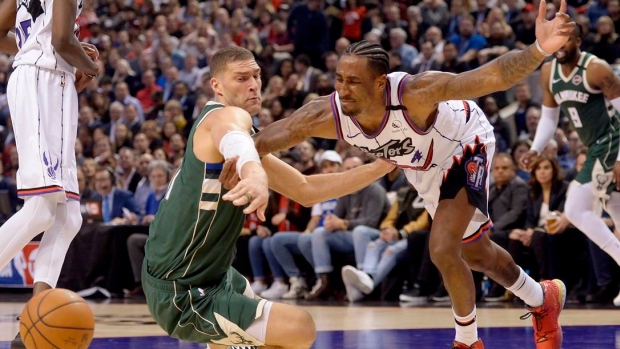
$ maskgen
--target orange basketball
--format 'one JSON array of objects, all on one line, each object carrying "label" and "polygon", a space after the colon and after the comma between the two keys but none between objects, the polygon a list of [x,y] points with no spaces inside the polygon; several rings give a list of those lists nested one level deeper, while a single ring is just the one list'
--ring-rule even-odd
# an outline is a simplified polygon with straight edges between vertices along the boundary
[{"label": "orange basketball", "polygon": [[92,340],[94,332],[94,316],[91,309],[84,300],[74,292],[64,289],[51,289],[40,293],[31,299],[21,313],[20,322],[20,336],[27,349],[87,349]]}]

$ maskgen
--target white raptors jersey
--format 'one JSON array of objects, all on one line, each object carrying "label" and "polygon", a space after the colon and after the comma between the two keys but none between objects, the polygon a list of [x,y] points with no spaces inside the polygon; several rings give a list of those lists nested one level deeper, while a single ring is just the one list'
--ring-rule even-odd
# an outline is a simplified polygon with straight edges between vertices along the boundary
[{"label": "white raptors jersey", "polygon": [[488,165],[494,149],[494,140],[493,129],[481,110],[473,101],[455,100],[439,103],[434,124],[427,131],[421,131],[411,120],[401,98],[406,80],[411,76],[401,72],[388,74],[387,97],[388,104],[379,129],[374,134],[365,134],[355,118],[347,116],[342,113],[338,92],[333,93],[331,103],[340,138],[369,153],[397,165],[404,170],[409,182],[413,184],[424,200],[429,213],[433,216],[440,198],[447,192],[444,182],[454,182],[448,174],[452,168],[464,168],[462,183],[458,189],[466,185],[470,190],[484,192],[485,198],[473,203],[483,215],[487,216],[486,189],[488,185]]},{"label": "white raptors jersey", "polygon": [[[55,0],[6,0],[9,1],[17,1],[17,10],[15,34],[17,44],[19,51],[16,55],[13,66],[26,65],[33,65],[38,67],[61,71],[74,74],[75,68],[70,65],[56,52],[52,45],[53,4]],[[83,0],[77,0],[77,9],[75,17],[77,19],[82,10]]]}]

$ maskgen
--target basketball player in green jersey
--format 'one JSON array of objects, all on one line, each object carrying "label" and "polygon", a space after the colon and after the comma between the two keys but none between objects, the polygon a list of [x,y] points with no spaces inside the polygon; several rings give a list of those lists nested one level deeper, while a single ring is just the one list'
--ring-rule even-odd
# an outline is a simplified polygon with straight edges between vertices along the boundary
[{"label": "basketball player in green jersey", "polygon": [[[559,119],[560,110],[569,118],[572,125],[587,148],[586,161],[578,175],[569,188],[566,201],[564,218],[557,223],[565,226],[570,222],[606,252],[620,265],[620,243],[607,226],[595,208],[598,199],[606,203],[606,208],[616,226],[620,226],[620,183],[620,81],[607,62],[579,49],[582,35],[581,26],[578,25],[563,48],[555,53],[555,59],[543,65],[541,75],[541,82],[543,93],[542,116],[538,126],[531,150],[522,159],[522,166],[528,169],[554,135]],[[613,302],[620,306],[620,294]]]},{"label": "basketball player in green jersey", "polygon": [[[312,344],[316,334],[314,322],[306,311],[290,305],[269,302],[255,297],[246,279],[231,267],[235,252],[235,244],[244,223],[245,215],[255,211],[263,221],[268,195],[268,187],[304,205],[309,205],[359,190],[392,170],[393,166],[382,161],[337,174],[305,176],[271,154],[260,159],[250,135],[252,120],[250,115],[258,112],[261,105],[260,69],[249,50],[237,47],[228,47],[216,53],[210,63],[212,77],[211,84],[216,94],[216,102],[210,102],[205,106],[190,133],[183,163],[170,182],[168,190],[151,225],[143,269],[143,285],[149,309],[156,322],[171,336],[179,339],[201,343],[209,343],[211,349],[218,349],[230,346],[265,346],[287,349],[308,349]],[[237,173],[241,179],[231,191],[226,190],[218,180],[225,159],[235,161]]]}]

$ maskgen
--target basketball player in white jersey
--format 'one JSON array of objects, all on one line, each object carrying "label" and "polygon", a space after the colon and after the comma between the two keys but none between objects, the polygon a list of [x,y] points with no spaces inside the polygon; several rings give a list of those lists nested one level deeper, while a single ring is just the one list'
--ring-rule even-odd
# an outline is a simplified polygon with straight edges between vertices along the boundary
[{"label": "basketball player in white jersey", "polygon": [[[431,257],[440,270],[451,297],[455,319],[456,336],[452,349],[480,349],[484,346],[477,333],[474,285],[470,268],[484,273],[510,290],[527,303],[529,312],[524,318],[533,316],[536,349],[561,349],[562,333],[558,320],[566,297],[564,284],[558,280],[537,283],[518,267],[507,252],[492,242],[485,233],[492,225],[488,217],[488,169],[493,155],[495,143],[492,127],[478,106],[468,99],[507,89],[521,81],[536,69],[546,58],[565,44],[575,24],[569,23],[564,0],[552,21],[545,20],[546,3],[542,0],[536,25],[537,42],[524,50],[511,52],[475,70],[456,75],[442,72],[429,72],[413,76],[403,73],[388,74],[388,53],[378,45],[362,41],[348,47],[339,61],[336,73],[336,92],[329,96],[318,98],[296,111],[290,117],[271,124],[254,137],[260,154],[289,148],[309,137],[338,138],[401,167],[424,200],[427,209],[434,219],[430,240]],[[230,177],[223,175],[222,180],[230,183]]]},{"label": "basketball player in white jersey", "polygon": [[[98,54],[93,47],[87,46],[88,55],[74,33],[76,20],[82,8],[82,0],[4,0],[0,5],[0,49],[10,54],[15,54],[14,70],[9,79],[7,94],[19,159],[17,178],[18,195],[25,200],[24,206],[0,228],[0,269],[4,268],[21,249],[39,233],[45,232],[39,246],[34,279],[34,294],[56,286],[64,258],[71,242],[81,226],[81,218],[74,147],[77,132],[78,104],[76,85],[76,68],[80,70],[79,88],[83,87],[85,82],[97,75],[98,69],[95,60]],[[24,347],[17,336],[12,347]],[[14,28],[15,34],[9,33]]]}]

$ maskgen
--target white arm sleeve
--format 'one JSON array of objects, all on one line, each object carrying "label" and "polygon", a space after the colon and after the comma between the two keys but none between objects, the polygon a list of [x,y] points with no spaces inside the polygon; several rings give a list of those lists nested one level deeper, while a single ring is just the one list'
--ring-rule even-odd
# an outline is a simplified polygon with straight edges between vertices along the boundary
[{"label": "white arm sleeve", "polygon": [[535,150],[539,155],[547,144],[553,137],[557,128],[559,120],[560,108],[558,107],[553,108],[547,107],[543,105],[541,111],[541,118],[539,122],[536,130],[536,134],[534,138],[531,150]]},{"label": "white arm sleeve", "polygon": [[253,139],[246,133],[238,131],[228,131],[220,141],[219,150],[226,160],[235,156],[239,157],[236,167],[237,173],[241,179],[241,170],[244,165],[249,162],[261,162],[259,155],[255,147]]},{"label": "white arm sleeve", "polygon": [[[612,105],[616,111],[616,112],[620,113],[620,97],[618,97],[610,101]],[[620,161],[620,150],[619,153],[617,156],[617,161]]]}]

